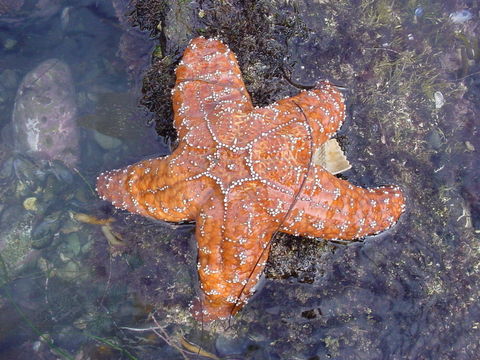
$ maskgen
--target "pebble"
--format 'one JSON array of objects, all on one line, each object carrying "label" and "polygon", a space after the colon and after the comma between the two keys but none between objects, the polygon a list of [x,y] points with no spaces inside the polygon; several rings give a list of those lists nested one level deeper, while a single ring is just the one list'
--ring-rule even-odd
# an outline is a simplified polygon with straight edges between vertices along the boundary
[{"label": "pebble", "polygon": [[472,15],[473,16],[471,12],[465,9],[464,10],[460,10],[452,13],[448,16],[453,23],[460,24],[464,23],[472,19]]},{"label": "pebble", "polygon": [[23,201],[23,205],[26,210],[36,212],[38,209],[38,205],[37,198],[33,197],[28,197]]},{"label": "pebble", "polygon": [[122,144],[121,140],[118,139],[107,135],[105,135],[95,130],[94,133],[94,138],[95,140],[103,149],[108,150],[112,150],[112,149],[116,148]]},{"label": "pebble", "polygon": [[435,106],[436,109],[439,109],[443,107],[445,103],[445,100],[443,95],[440,91],[436,91],[434,94]]},{"label": "pebble", "polygon": [[424,13],[424,9],[421,7],[419,7],[415,9],[414,14],[417,17],[421,17]]},{"label": "pebble", "polygon": [[4,47],[6,50],[10,50],[14,48],[17,44],[17,40],[9,38],[7,39],[6,39],[4,43]]}]

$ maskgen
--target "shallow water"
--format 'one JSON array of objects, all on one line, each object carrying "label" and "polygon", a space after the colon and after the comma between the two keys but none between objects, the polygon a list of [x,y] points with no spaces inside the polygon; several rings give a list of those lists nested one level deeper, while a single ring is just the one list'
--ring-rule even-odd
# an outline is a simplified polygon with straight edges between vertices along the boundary
[{"label": "shallow water", "polygon": [[[177,225],[154,222],[115,210],[97,198],[93,190],[97,173],[129,164],[152,155],[169,154],[169,142],[156,137],[154,127],[146,125],[152,116],[135,105],[140,101],[141,72],[149,61],[152,41],[120,23],[110,2],[88,1],[51,2],[49,8],[35,7],[36,1],[26,1],[21,11],[0,15],[0,123],[2,138],[0,153],[0,359],[53,358],[82,359],[182,359],[181,347],[181,336],[224,359],[476,359],[480,339],[479,278],[480,171],[478,134],[480,94],[479,19],[478,6],[450,1],[398,4],[381,1],[350,2],[298,1],[279,9],[281,21],[301,18],[307,33],[289,38],[286,57],[292,82],[307,85],[326,77],[346,87],[348,117],[338,136],[353,167],[341,176],[360,186],[375,186],[393,183],[402,187],[408,196],[407,210],[397,225],[385,233],[346,245],[280,235],[275,239],[262,290],[233,320],[210,327],[196,324],[186,309],[197,288],[195,249],[192,224]],[[81,149],[75,168],[15,151],[11,119],[17,90],[24,76],[50,57],[59,59],[69,65],[75,89]],[[244,68],[248,88],[259,105],[299,91],[282,78],[266,79],[259,64]],[[179,57],[172,44],[180,48],[195,34],[179,17],[198,12],[202,5],[194,1],[172,6],[163,24],[167,29],[167,56]],[[191,22],[196,26],[209,17],[209,7],[204,3],[206,15]],[[252,65],[249,58],[238,53],[241,65]],[[355,4],[360,9],[355,19],[350,15]],[[157,332],[131,330],[158,327]]]}]

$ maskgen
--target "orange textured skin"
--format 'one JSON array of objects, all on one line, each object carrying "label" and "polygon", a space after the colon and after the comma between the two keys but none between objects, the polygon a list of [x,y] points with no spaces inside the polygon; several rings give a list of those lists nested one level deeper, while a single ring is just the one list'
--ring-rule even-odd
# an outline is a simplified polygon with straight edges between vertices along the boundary
[{"label": "orange textured skin", "polygon": [[201,294],[192,307],[193,314],[199,321],[209,321],[234,315],[243,306],[251,295],[267,261],[270,241],[276,231],[299,235],[329,239],[353,239],[377,233],[390,227],[397,221],[404,208],[405,198],[398,187],[383,187],[372,189],[359,188],[330,174],[320,166],[311,163],[311,157],[315,150],[335,133],[343,122],[345,107],[341,93],[328,82],[323,82],[314,90],[304,91],[293,97],[281,100],[264,108],[254,108],[244,85],[235,56],[221,41],[199,37],[191,41],[176,71],[176,84],[172,93],[176,127],[179,137],[179,146],[170,156],[143,161],[125,168],[104,173],[98,177],[97,190],[100,195],[117,207],[149,217],[169,221],[195,221],[198,246],[198,271],[200,280]]}]

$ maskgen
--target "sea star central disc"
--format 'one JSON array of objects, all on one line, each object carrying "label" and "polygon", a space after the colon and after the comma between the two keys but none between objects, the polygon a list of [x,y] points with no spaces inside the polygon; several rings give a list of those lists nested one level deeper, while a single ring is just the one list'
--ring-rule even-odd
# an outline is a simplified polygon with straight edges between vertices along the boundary
[{"label": "sea star central disc", "polygon": [[277,102],[264,108],[254,108],[244,85],[235,56],[221,41],[200,37],[191,41],[176,71],[176,84],[173,90],[174,123],[179,135],[179,145],[170,156],[143,161],[125,168],[104,173],[98,178],[97,190],[100,195],[117,207],[146,216],[167,221],[195,221],[198,246],[198,271],[202,293],[193,306],[193,315],[203,322],[233,315],[243,306],[251,295],[268,257],[270,240],[276,231],[297,235],[330,239],[353,239],[377,233],[390,227],[397,221],[404,208],[404,198],[399,188],[390,186],[371,189],[360,188],[336,177],[312,161],[313,153],[338,130],[344,118],[345,107],[341,93],[328,82],[320,83],[317,88]]},{"label": "sea star central disc", "polygon": [[210,168],[206,173],[206,175],[212,178],[220,186],[223,193],[227,193],[232,188],[241,184],[252,177],[246,162],[248,151],[233,151],[227,148],[219,148],[210,160],[211,161]]}]

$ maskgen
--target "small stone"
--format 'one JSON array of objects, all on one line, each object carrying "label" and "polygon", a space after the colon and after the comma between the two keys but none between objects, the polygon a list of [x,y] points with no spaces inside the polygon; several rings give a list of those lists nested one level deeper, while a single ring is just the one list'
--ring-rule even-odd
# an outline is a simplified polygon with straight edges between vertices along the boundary
[{"label": "small stone", "polygon": [[118,139],[107,135],[105,135],[97,131],[94,131],[94,138],[96,141],[103,149],[107,150],[111,150],[116,148],[122,144],[121,140]]},{"label": "small stone", "polygon": [[4,47],[6,50],[10,50],[14,48],[17,43],[17,40],[9,38],[7,39],[6,39],[4,43]]},{"label": "small stone", "polygon": [[424,13],[424,9],[421,7],[419,7],[415,9],[414,13],[416,17],[421,17]]},{"label": "small stone", "polygon": [[443,107],[445,103],[445,100],[442,93],[440,91],[436,91],[434,94],[435,106],[436,109],[439,109]]},{"label": "small stone", "polygon": [[474,146],[470,141],[466,141],[465,144],[466,147],[468,151],[472,152],[475,151],[475,147]]},{"label": "small stone", "polygon": [[465,9],[451,13],[449,16],[450,20],[454,23],[457,24],[461,24],[466,22],[472,19],[472,13],[469,11]]},{"label": "small stone", "polygon": [[427,142],[430,148],[437,150],[441,148],[442,144],[442,138],[441,134],[437,129],[433,129],[429,134],[427,137]]},{"label": "small stone", "polygon": [[66,280],[71,280],[76,279],[79,275],[79,271],[80,271],[79,267],[76,262],[70,261],[66,263],[66,264],[63,268],[58,270],[58,276],[63,279]]},{"label": "small stone", "polygon": [[76,256],[80,253],[81,249],[81,245],[78,233],[72,233],[68,235],[66,239],[67,247],[69,251],[72,256]]},{"label": "small stone", "polygon": [[34,212],[38,211],[38,203],[37,198],[33,197],[27,197],[23,202],[23,206],[26,210]]}]

